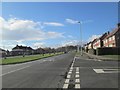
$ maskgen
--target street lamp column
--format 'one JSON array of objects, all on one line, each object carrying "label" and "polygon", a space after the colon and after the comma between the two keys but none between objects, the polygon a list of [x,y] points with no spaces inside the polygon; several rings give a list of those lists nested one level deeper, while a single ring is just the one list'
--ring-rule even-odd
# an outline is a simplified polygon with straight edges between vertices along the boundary
[{"label": "street lamp column", "polygon": [[82,27],[81,23],[82,24],[81,22],[77,22],[80,24],[80,39],[81,43],[80,41],[81,45],[81,57],[83,55],[82,46],[82,30],[81,25]]}]

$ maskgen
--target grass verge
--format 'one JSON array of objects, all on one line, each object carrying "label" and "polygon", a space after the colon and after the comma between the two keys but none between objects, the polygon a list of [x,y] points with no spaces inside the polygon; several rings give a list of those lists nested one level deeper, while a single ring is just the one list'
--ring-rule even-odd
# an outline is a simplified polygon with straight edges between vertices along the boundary
[{"label": "grass verge", "polygon": [[38,55],[33,55],[22,57],[23,56],[19,57],[15,57],[9,58],[9,57],[5,59],[0,59],[0,64],[4,65],[11,64],[23,63],[26,62],[38,60],[40,59],[49,57],[62,54],[64,53],[62,52],[58,53],[55,54],[53,53],[51,54],[44,54],[44,56],[40,54]]}]

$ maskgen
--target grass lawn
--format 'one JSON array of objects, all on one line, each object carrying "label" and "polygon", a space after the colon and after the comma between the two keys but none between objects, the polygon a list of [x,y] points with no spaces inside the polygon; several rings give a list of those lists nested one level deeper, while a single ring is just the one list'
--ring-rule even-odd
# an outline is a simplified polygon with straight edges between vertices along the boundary
[{"label": "grass lawn", "polygon": [[101,55],[101,56],[114,59],[116,60],[120,60],[120,55]]},{"label": "grass lawn", "polygon": [[23,56],[9,58],[9,57],[5,59],[1,59],[0,62],[1,60],[0,64],[12,64],[21,63],[25,62],[32,61],[40,59],[49,57],[62,54],[64,53],[62,52],[54,54],[53,53],[51,54],[45,54],[44,56],[40,54],[38,55],[33,55],[22,57]]}]

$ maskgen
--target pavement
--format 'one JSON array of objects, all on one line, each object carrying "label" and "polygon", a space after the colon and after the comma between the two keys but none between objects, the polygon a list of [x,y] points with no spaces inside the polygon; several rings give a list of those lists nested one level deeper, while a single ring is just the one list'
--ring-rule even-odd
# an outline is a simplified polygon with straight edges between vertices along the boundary
[{"label": "pavement", "polygon": [[116,60],[115,60],[112,58],[105,57],[96,55],[91,54],[84,52],[84,55],[85,53],[88,57],[88,58],[101,60],[105,60],[114,61],[112,60],[116,61],[120,61],[118,60],[119,58]]},{"label": "pavement", "polygon": [[87,55],[84,54],[83,56],[75,56],[75,53],[66,53],[68,54],[64,54],[47,58],[36,61],[28,62],[23,64],[9,65],[3,65],[2,68],[2,74],[0,75],[2,78],[2,86],[3,90],[14,90],[13,88],[17,88],[16,90],[22,88],[22,89],[20,90],[24,90],[23,88],[33,88],[30,90],[33,90],[35,87],[35,90],[51,89],[51,88],[56,90],[67,89],[71,90],[75,89],[90,90],[109,90],[119,90],[118,87],[118,75],[119,71],[118,67],[118,63],[120,63],[120,62],[108,61],[104,61],[92,59],[89,59]]}]

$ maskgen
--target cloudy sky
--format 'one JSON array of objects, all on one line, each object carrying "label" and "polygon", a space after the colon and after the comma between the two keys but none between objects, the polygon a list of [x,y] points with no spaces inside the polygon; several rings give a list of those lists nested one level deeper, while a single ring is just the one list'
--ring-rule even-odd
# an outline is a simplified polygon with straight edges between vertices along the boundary
[{"label": "cloudy sky", "polygon": [[32,48],[43,47],[55,47],[67,45],[77,45],[80,40],[80,24],[78,24],[78,21],[82,22],[81,23],[82,34],[83,42],[87,42],[94,39],[94,38],[98,37],[104,33],[108,31],[111,31],[114,27],[115,29],[118,19],[118,9],[117,2],[111,3],[110,2],[106,3],[97,3],[90,2],[92,3],[85,2],[87,3],[80,2],[74,3],[70,2],[56,3],[44,3],[40,2],[18,3],[5,3],[5,1],[2,5],[2,14],[0,17],[0,31],[1,29],[0,35],[2,35],[2,44],[0,44],[0,47],[11,50],[11,48],[12,48],[18,44],[19,45],[31,46]]}]

